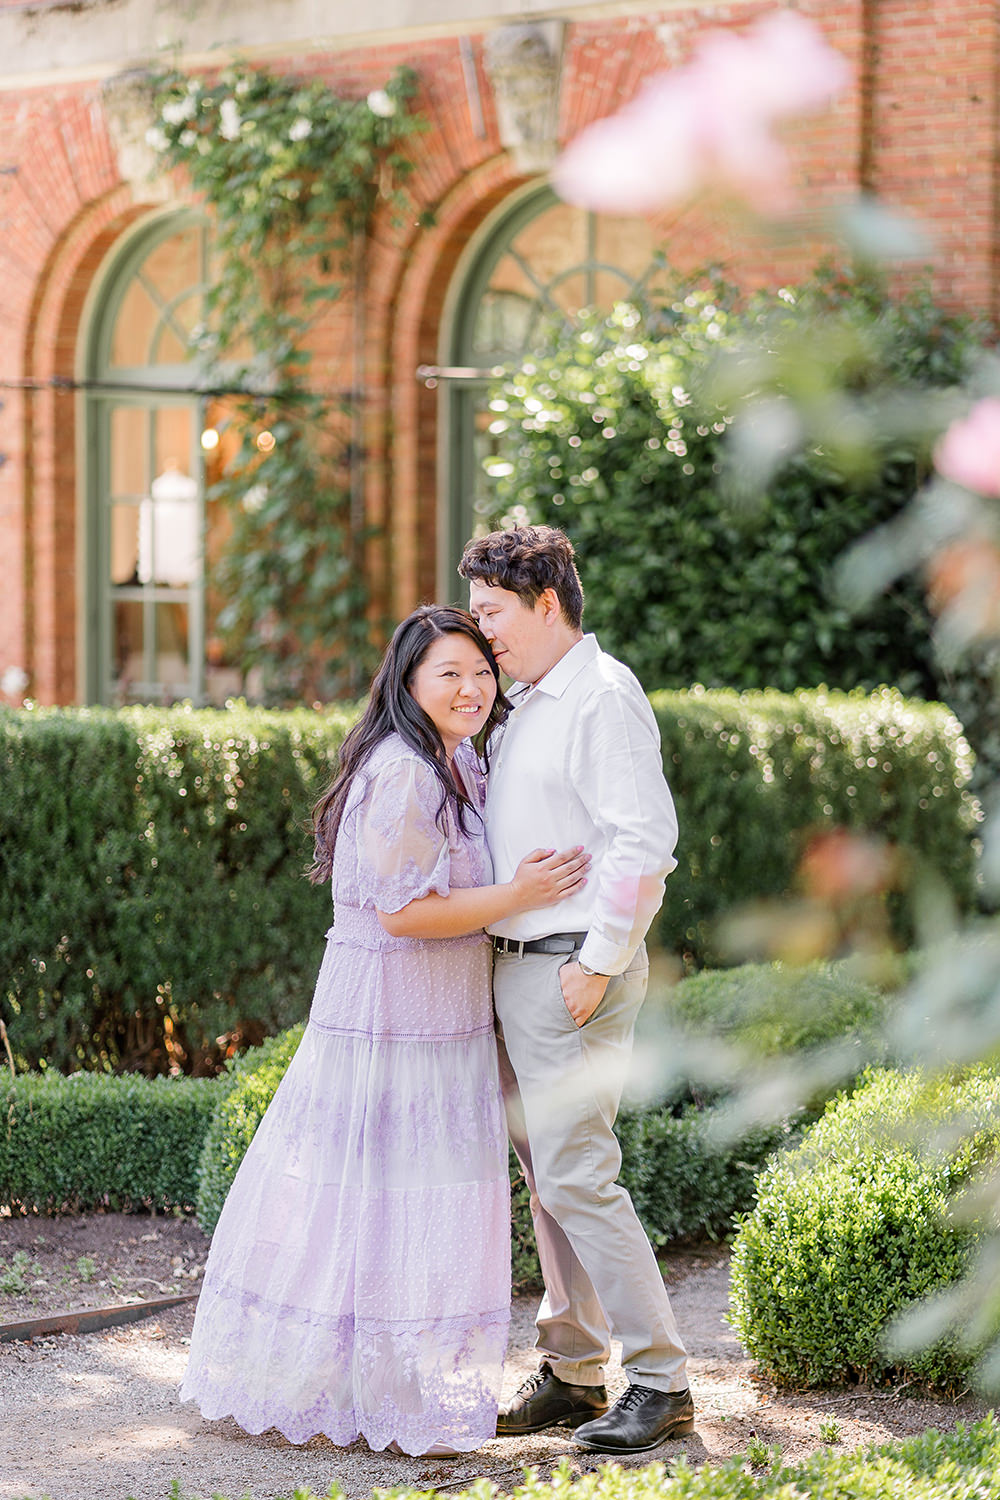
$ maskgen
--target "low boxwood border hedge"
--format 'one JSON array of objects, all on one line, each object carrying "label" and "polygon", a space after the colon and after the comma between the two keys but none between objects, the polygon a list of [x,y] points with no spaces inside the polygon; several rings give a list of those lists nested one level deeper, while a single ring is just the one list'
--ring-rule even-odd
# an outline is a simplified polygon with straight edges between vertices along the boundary
[{"label": "low boxwood border hedge", "polygon": [[57,1074],[21,1076],[5,1081],[0,1074],[0,1204],[16,1212],[62,1212],[104,1207],[116,1210],[190,1208],[196,1202],[198,1166],[206,1135],[221,1094],[231,1086],[229,1080],[102,1075],[79,1072],[67,1078]]}]

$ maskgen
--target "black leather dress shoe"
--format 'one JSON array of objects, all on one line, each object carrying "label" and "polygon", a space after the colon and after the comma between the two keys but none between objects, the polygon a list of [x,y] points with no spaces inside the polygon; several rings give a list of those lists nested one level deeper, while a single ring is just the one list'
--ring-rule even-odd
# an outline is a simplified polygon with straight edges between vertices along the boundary
[{"label": "black leather dress shoe", "polygon": [[606,1414],[579,1427],[574,1436],[574,1443],[589,1450],[612,1453],[644,1452],[656,1447],[668,1438],[691,1433],[694,1429],[694,1407],[689,1389],[667,1393],[632,1384]]},{"label": "black leather dress shoe", "polygon": [[498,1413],[497,1436],[515,1436],[536,1432],[555,1425],[577,1427],[607,1412],[607,1394],[604,1386],[582,1386],[564,1382],[554,1375],[548,1363],[542,1363],[538,1370],[523,1383],[509,1406]]}]

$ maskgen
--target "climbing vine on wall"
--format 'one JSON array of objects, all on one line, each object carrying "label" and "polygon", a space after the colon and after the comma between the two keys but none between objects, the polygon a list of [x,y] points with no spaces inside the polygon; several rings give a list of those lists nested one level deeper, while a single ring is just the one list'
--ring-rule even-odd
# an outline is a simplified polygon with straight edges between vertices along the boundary
[{"label": "climbing vine on wall", "polygon": [[412,167],[404,143],[422,124],[411,108],[415,75],[402,69],[384,87],[360,99],[342,99],[324,83],[237,65],[212,78],[167,72],[154,79],[156,122],[146,136],[166,168],[182,168],[213,219],[214,254],[204,320],[190,335],[204,389],[222,393],[212,413],[223,433],[221,477],[208,494],[227,503],[228,535],[210,579],[224,601],[217,624],[228,652],[259,672],[268,702],[322,699],[357,690],[365,677],[370,646],[361,556],[365,537],[359,496],[360,454],[358,434],[361,393],[314,378],[310,345],[315,327],[346,292],[363,306],[365,247],[377,209],[398,216],[406,201],[405,184]]}]

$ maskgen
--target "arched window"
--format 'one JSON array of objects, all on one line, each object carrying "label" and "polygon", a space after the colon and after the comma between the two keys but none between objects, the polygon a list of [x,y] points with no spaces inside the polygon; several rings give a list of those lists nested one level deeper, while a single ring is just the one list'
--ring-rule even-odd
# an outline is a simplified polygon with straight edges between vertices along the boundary
[{"label": "arched window", "polygon": [[191,332],[203,320],[209,275],[209,244],[206,223],[193,215],[172,215],[148,225],[131,239],[109,268],[92,322],[86,372],[87,496],[87,698],[106,703],[220,702],[243,687],[240,674],[227,667],[208,635],[214,602],[206,597],[206,558],[219,543],[224,518],[206,513],[202,435],[209,423],[188,348]]},{"label": "arched window", "polygon": [[536,346],[542,327],[556,317],[570,324],[583,307],[610,309],[615,302],[639,299],[650,292],[663,263],[652,229],[643,221],[594,215],[561,202],[548,187],[534,188],[488,221],[459,268],[452,313],[443,350],[446,437],[445,514],[442,530],[440,596],[456,597],[455,567],[463,546],[493,506],[486,464],[492,450],[487,396],[491,371],[514,366]]}]

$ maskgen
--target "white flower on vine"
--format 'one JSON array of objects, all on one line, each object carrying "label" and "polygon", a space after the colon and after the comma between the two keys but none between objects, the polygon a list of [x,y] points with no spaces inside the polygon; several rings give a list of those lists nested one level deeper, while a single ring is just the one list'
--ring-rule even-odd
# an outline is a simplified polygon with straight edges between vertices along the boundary
[{"label": "white flower on vine", "polygon": [[396,103],[384,89],[378,89],[370,92],[367,96],[367,105],[371,112],[379,117],[388,118],[396,114]]},{"label": "white flower on vine", "polygon": [[244,493],[241,500],[241,504],[244,511],[252,514],[260,511],[266,503],[268,498],[268,489],[266,484],[261,481],[250,486]]},{"label": "white flower on vine", "polygon": [[169,147],[169,141],[164,131],[158,126],[152,126],[145,133],[145,140],[147,144],[157,152],[165,152]]},{"label": "white flower on vine", "polygon": [[242,97],[249,91],[251,84],[248,78],[242,77],[236,83],[234,89],[235,94]]},{"label": "white flower on vine", "polygon": [[180,125],[194,116],[196,110],[195,100],[187,93],[183,98],[164,104],[161,113],[162,118],[165,123],[172,126]]},{"label": "white flower on vine", "polygon": [[180,133],[179,140],[180,145],[189,150],[195,144],[198,139],[197,131],[186,129]]},{"label": "white flower on vine", "polygon": [[231,141],[237,139],[240,133],[241,117],[235,99],[225,97],[220,106],[220,134],[226,139]]},{"label": "white flower on vine", "polygon": [[304,116],[300,116],[293,121],[288,133],[290,141],[297,142],[306,139],[312,132],[312,122]]},{"label": "white flower on vine", "polygon": [[0,693],[12,697],[20,697],[27,685],[29,680],[28,675],[23,669],[17,666],[8,666],[0,679]]}]

